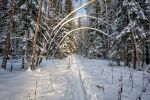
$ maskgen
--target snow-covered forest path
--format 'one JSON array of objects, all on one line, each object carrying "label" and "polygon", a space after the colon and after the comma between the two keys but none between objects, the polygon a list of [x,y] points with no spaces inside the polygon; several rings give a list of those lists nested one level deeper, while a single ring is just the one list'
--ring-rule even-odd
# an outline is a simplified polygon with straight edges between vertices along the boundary
[{"label": "snow-covered forest path", "polygon": [[68,72],[69,76],[68,74],[69,78],[69,80],[68,84],[70,85],[71,93],[73,94],[73,98],[68,99],[71,100],[75,100],[73,99],[78,100],[87,100],[86,92],[85,91],[81,78],[81,76],[78,63],[78,59],[74,57],[70,57],[68,58],[69,60],[68,65],[68,69],[70,69],[69,74]]},{"label": "snow-covered forest path", "polygon": [[123,91],[120,95],[123,100],[136,100],[140,97],[144,100],[149,100],[150,98],[150,87],[149,82],[150,84],[149,74],[145,72],[141,71],[136,71],[122,66],[120,67],[116,66],[110,67],[108,61],[102,60],[93,60],[84,58],[80,56],[74,55],[73,55],[61,60],[53,60],[43,61],[43,65],[42,63],[35,71],[16,71],[10,72],[2,70],[0,70],[0,100],[118,100],[118,94],[120,90],[121,86]]},{"label": "snow-covered forest path", "polygon": [[[87,100],[87,97],[84,89],[79,70],[79,66],[78,63],[79,59],[78,59],[74,56],[61,60],[45,61],[44,61],[42,65],[35,71],[31,72],[30,71],[24,72],[13,71],[12,73],[1,70],[0,82],[1,82],[0,88],[1,92],[0,90],[1,95],[0,96],[0,100],[9,100],[12,98],[15,100],[34,100],[32,99],[41,100]],[[2,84],[2,82],[6,83],[8,84]]]},{"label": "snow-covered forest path", "polygon": [[[50,100],[48,99],[55,100],[87,100],[87,96],[82,82],[80,73],[79,68],[79,60],[77,56],[71,56],[63,60],[60,60],[52,61],[51,65],[49,62],[45,63],[47,65],[41,65],[41,69],[40,67],[37,71],[37,78],[36,82],[37,86],[37,89],[35,88],[35,90],[31,93],[31,99],[35,99],[35,98],[39,100],[43,99],[44,100]],[[36,96],[35,93],[35,92],[36,92]],[[36,87],[36,85],[34,86]],[[43,66],[45,67],[42,67]]]}]

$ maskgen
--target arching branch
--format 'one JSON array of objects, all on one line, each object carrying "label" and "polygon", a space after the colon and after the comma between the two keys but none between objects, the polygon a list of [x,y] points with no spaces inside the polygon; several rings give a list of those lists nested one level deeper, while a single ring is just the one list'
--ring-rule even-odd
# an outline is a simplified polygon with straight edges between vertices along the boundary
[{"label": "arching branch", "polygon": [[83,16],[78,16],[70,19],[63,23],[56,32],[50,43],[49,42],[49,47],[50,47],[58,33],[62,27],[71,21],[76,19],[79,18],[85,17],[88,18],[99,20],[104,23],[110,26],[112,26],[107,23],[108,22],[103,21],[103,19],[91,16],[85,15],[81,15]]},{"label": "arching branch", "polygon": [[[68,18],[74,13],[84,7],[96,1],[97,0],[91,0],[91,1],[84,4],[78,8],[69,13],[64,19],[63,18],[61,22],[60,22],[53,28],[52,33],[50,37],[51,37],[56,29]],[[50,41],[51,38],[49,38],[48,42],[47,42],[46,46],[47,48]]]},{"label": "arching branch", "polygon": [[58,27],[69,17],[74,13],[84,7],[90,4],[96,0],[92,0],[89,2],[84,4],[78,8],[74,10],[70,13],[60,22],[52,29],[54,30]]},{"label": "arching branch", "polygon": [[84,29],[88,29],[97,31],[107,36],[109,36],[109,35],[101,30],[95,28],[89,27],[83,27],[79,28],[72,30],[68,32],[66,32],[66,34],[60,41],[57,45],[56,49],[52,57],[52,60],[58,48],[65,38],[70,34],[75,31],[81,30]]}]

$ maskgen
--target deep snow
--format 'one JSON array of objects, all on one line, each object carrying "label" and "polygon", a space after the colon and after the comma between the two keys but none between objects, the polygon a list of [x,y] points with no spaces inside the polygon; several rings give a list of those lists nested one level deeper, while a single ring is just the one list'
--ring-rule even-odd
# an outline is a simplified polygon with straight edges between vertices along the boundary
[{"label": "deep snow", "polygon": [[118,94],[122,86],[121,100],[140,100],[139,96],[143,100],[150,100],[150,77],[149,73],[142,71],[138,71],[122,66],[109,66],[109,61],[103,60],[93,60],[84,58],[76,55],[72,55],[65,59],[61,60],[56,60],[44,61],[35,71],[31,71],[19,70],[20,64],[21,61],[15,62],[13,72],[5,71],[1,69],[0,72],[0,100],[118,100]]}]

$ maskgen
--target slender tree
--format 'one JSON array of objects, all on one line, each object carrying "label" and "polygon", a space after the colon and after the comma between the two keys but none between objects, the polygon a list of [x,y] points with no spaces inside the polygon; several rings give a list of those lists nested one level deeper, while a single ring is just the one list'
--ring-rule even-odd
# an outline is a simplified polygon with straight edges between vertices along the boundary
[{"label": "slender tree", "polygon": [[42,7],[42,0],[40,0],[39,3],[38,13],[37,20],[35,27],[35,31],[33,39],[32,50],[32,52],[31,63],[30,67],[33,71],[35,68],[35,59],[36,55],[37,43],[38,36],[40,27],[41,11]]}]

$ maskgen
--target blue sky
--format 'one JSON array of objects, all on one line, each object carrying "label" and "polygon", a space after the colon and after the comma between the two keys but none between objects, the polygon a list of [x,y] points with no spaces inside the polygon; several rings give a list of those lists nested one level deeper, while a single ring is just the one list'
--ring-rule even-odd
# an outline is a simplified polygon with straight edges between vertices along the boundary
[{"label": "blue sky", "polygon": [[[73,0],[73,4],[75,8],[75,9],[79,7],[88,1],[86,0]],[[80,9],[79,11],[77,11],[76,15],[81,15],[86,14],[86,10],[85,12],[84,8]]]}]

